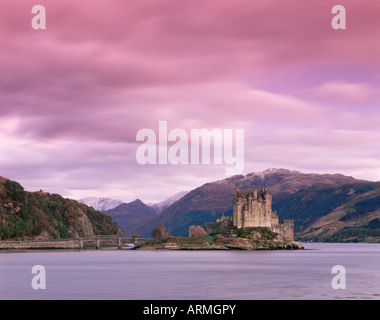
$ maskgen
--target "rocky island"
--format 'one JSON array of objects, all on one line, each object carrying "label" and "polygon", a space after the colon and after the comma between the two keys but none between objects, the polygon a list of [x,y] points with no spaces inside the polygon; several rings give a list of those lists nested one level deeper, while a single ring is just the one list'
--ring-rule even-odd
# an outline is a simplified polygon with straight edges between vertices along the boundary
[{"label": "rocky island", "polygon": [[293,250],[304,249],[300,242],[286,240],[280,235],[264,227],[258,227],[254,228],[246,228],[237,230],[237,236],[228,236],[220,234],[205,235],[199,230],[189,237],[169,237],[159,241],[152,240],[152,242],[140,247],[136,247],[136,250]]}]

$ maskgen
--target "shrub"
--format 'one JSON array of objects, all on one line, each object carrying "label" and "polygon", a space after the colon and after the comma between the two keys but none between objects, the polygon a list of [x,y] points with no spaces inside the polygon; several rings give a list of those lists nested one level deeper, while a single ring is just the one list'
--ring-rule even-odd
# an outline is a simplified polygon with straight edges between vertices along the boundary
[{"label": "shrub", "polygon": [[202,238],[207,236],[207,234],[203,227],[199,226],[190,226],[189,231],[189,237],[198,238]]}]

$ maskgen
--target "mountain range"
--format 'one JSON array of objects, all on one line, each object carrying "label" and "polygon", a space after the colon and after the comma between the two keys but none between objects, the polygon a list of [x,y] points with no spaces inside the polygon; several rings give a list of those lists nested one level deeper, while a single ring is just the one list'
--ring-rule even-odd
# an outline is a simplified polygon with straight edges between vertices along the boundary
[{"label": "mountain range", "polygon": [[138,225],[159,214],[172,205],[173,203],[181,198],[189,192],[183,191],[175,194],[162,202],[156,203],[144,203],[138,199],[128,203],[124,203],[120,201],[109,198],[102,198],[90,197],[79,200],[78,201],[92,207],[96,210],[103,212],[112,217],[113,220],[120,226],[123,231],[125,236],[132,236],[134,235],[132,226]]},{"label": "mountain range", "polygon": [[[123,229],[127,229],[130,234],[137,234],[141,236],[149,236],[155,225],[162,223],[169,229],[173,235],[187,235],[189,226],[194,225],[202,225],[208,221],[213,221],[222,214],[232,215],[232,201],[236,193],[236,188],[243,189],[259,189],[263,187],[270,189],[273,195],[273,210],[277,211],[280,219],[294,219],[296,235],[299,240],[316,241],[373,241],[380,240],[380,229],[375,228],[380,217],[380,183],[356,179],[352,177],[339,174],[326,174],[304,173],[283,169],[269,169],[262,172],[235,176],[223,180],[207,183],[189,192],[160,213],[149,217],[145,215],[143,220],[125,225]],[[129,213],[130,218],[134,215],[140,216],[137,210]]]},{"label": "mountain range", "polygon": [[0,239],[25,239],[80,237],[86,237],[101,234],[116,234],[122,230],[126,236],[138,235],[149,238],[154,227],[161,222],[173,236],[186,236],[191,225],[203,225],[208,221],[214,221],[223,214],[231,217],[233,201],[236,195],[236,190],[268,188],[273,193],[272,209],[276,210],[280,219],[294,219],[296,240],[303,241],[348,242],[380,242],[380,182],[375,182],[357,179],[339,174],[325,174],[305,173],[284,169],[269,169],[264,171],[235,176],[205,184],[189,192],[181,192],[158,204],[146,204],[138,199],[129,203],[125,203],[107,198],[89,198],[80,200],[91,206],[44,191],[27,193],[19,183],[0,177]]}]

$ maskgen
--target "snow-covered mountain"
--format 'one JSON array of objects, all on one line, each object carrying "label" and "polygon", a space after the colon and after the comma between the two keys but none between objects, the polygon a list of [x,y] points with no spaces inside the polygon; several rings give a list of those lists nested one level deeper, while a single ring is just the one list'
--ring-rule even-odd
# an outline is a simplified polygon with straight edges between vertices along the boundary
[{"label": "snow-covered mountain", "polygon": [[[98,211],[105,212],[113,209],[121,205],[127,203],[121,201],[109,198],[86,197],[77,201],[92,207]],[[158,213],[160,213],[170,206],[175,202],[181,198],[189,192],[187,191],[183,191],[177,193],[165,200],[161,202],[157,203],[144,203],[148,206],[154,209]]]},{"label": "snow-covered mountain", "polygon": [[88,198],[81,199],[77,201],[80,202],[89,206],[93,207],[95,210],[103,212],[113,209],[124,203],[124,202],[117,200],[116,200],[109,198],[108,198],[86,197]]},{"label": "snow-covered mountain", "polygon": [[187,194],[190,191],[184,191],[176,193],[172,196],[161,202],[152,204],[153,203],[147,203],[147,205],[153,208],[157,213],[161,213],[162,212],[167,208]]}]

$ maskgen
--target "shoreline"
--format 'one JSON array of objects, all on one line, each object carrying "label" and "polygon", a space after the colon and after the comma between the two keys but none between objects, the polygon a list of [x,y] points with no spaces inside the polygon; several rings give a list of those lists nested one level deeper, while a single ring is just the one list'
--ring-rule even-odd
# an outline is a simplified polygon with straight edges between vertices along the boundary
[{"label": "shoreline", "polygon": [[298,249],[286,248],[280,248],[258,247],[253,248],[232,247],[228,248],[223,246],[205,247],[186,247],[180,248],[152,246],[132,247],[123,247],[121,250],[114,246],[110,247],[102,247],[101,249],[91,248],[85,248],[81,249],[73,248],[53,248],[49,247],[41,248],[25,248],[21,249],[13,248],[4,248],[0,249],[0,254],[4,253],[17,253],[58,252],[84,252],[107,251],[166,251],[164,252],[171,251],[293,251],[297,250],[308,251],[319,250],[312,248],[307,248],[307,244],[322,244],[331,245],[335,244],[348,245],[380,245],[380,243],[370,243],[364,242],[360,243],[356,243],[346,242],[348,243],[333,242],[329,243],[325,242],[315,242],[311,243],[305,242],[299,242],[303,247]]},{"label": "shoreline", "polygon": [[42,240],[20,241],[0,241],[0,252],[34,251],[41,250],[48,251],[55,250],[59,251],[68,250],[82,251],[93,250],[148,250],[195,251],[244,251],[275,250],[303,250],[304,248],[301,242],[279,243],[273,243],[273,242],[254,245],[250,244],[242,246],[243,245],[219,244],[200,245],[192,244],[151,244],[136,246],[124,246],[120,247],[113,245],[103,245],[102,248],[97,248],[93,246],[85,247],[82,239],[67,239],[63,240]]}]

